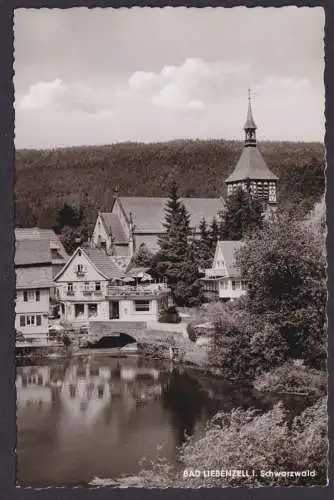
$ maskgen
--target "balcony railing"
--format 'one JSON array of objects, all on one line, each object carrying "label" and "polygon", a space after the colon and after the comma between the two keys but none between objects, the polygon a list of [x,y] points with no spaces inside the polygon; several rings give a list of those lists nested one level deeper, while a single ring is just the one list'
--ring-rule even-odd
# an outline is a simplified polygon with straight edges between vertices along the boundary
[{"label": "balcony railing", "polygon": [[212,268],[208,269],[205,269],[205,277],[210,278],[226,276],[226,271],[225,269],[217,268]]},{"label": "balcony railing", "polygon": [[166,283],[161,283],[159,284],[141,285],[133,286],[129,285],[111,286],[107,287],[107,295],[112,296],[136,296],[157,295],[170,291]]},{"label": "balcony railing", "polygon": [[66,294],[68,295],[66,296],[74,296],[75,294],[74,290],[67,290]]}]

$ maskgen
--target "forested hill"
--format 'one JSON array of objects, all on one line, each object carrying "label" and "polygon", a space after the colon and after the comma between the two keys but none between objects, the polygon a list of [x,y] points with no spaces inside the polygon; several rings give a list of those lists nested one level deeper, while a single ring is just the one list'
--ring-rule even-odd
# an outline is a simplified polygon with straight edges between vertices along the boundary
[{"label": "forested hill", "polygon": [[[18,150],[16,154],[16,219],[19,226],[53,227],[56,212],[66,201],[77,205],[81,204],[87,207],[87,217],[92,220],[99,209],[110,210],[116,185],[121,196],[166,196],[171,179],[175,177],[181,196],[208,197],[226,196],[224,180],[233,169],[242,151],[243,143],[235,141],[213,140],[182,140],[168,142],[147,144],[139,143],[119,143],[114,145],[81,147],[47,150]],[[270,169],[279,176],[279,204],[284,207],[299,206],[303,212],[308,210],[324,191],[324,147],[320,143],[282,142],[261,142],[259,147]]]}]

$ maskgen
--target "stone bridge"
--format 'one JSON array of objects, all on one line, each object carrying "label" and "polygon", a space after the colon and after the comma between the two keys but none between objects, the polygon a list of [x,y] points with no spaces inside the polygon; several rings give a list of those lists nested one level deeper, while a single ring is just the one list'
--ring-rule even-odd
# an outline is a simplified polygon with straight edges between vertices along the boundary
[{"label": "stone bridge", "polygon": [[89,341],[94,342],[106,336],[111,337],[119,337],[125,335],[132,337],[137,342],[149,342],[156,341],[160,343],[165,342],[172,337],[182,337],[183,330],[185,329],[183,324],[181,329],[179,324],[161,324],[161,328],[159,323],[148,323],[144,321],[128,321],[111,320],[109,321],[91,321],[89,324],[89,330],[88,337]]}]

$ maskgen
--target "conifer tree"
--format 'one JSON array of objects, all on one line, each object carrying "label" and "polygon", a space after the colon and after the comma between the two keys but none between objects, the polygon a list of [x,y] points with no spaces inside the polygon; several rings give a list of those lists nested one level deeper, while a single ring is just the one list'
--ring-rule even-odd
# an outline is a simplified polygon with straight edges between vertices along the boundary
[{"label": "conifer tree", "polygon": [[212,244],[210,236],[210,231],[208,227],[207,223],[204,217],[200,221],[199,227],[199,231],[200,235],[199,240],[194,240],[193,243],[195,245],[197,252],[197,257],[198,265],[203,269],[207,268],[211,266],[214,254],[214,250],[212,248]]},{"label": "conifer tree", "polygon": [[263,221],[263,202],[253,198],[249,192],[245,192],[242,188],[240,188],[228,198],[226,204],[226,208],[222,225],[222,238],[225,240],[240,240],[249,232],[262,227]]},{"label": "conifer tree", "polygon": [[216,217],[215,216],[212,220],[210,225],[209,236],[210,241],[211,249],[213,253],[214,254],[216,247],[217,242],[220,238],[220,230],[218,222]]},{"label": "conifer tree", "polygon": [[202,285],[200,279],[200,275],[198,253],[198,242],[195,237],[195,234],[189,242],[186,255],[174,292],[174,297],[175,301],[178,305],[189,306],[194,306],[203,302],[203,294]]},{"label": "conifer tree", "polygon": [[164,223],[165,233],[158,238],[159,249],[154,259],[154,266],[158,272],[166,277],[173,291],[180,278],[182,268],[186,259],[188,248],[188,240],[190,233],[190,217],[186,209],[178,196],[177,184],[173,181],[170,191],[170,195],[165,210],[166,214]]}]

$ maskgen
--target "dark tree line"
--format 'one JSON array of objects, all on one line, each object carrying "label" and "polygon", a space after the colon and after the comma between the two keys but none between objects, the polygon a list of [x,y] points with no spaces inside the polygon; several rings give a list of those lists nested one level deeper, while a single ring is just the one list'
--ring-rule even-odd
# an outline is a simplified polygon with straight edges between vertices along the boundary
[{"label": "dark tree line", "polygon": [[[16,152],[16,220],[18,225],[26,227],[53,227],[55,223],[55,214],[67,203],[76,207],[83,205],[86,211],[87,223],[91,224],[95,221],[98,210],[111,210],[115,188],[118,185],[120,195],[129,196],[166,196],[166,187],[174,177],[180,187],[180,196],[214,197],[222,196],[226,198],[224,180],[232,171],[244,146],[241,142],[220,140],[196,141],[189,140],[150,144],[130,143],[122,143],[109,146],[99,146],[44,150],[20,150]],[[279,176],[278,194],[280,206],[305,214],[320,197],[324,190],[324,175],[325,161],[323,144],[314,143],[265,142],[260,144],[260,148],[270,169]]]}]

